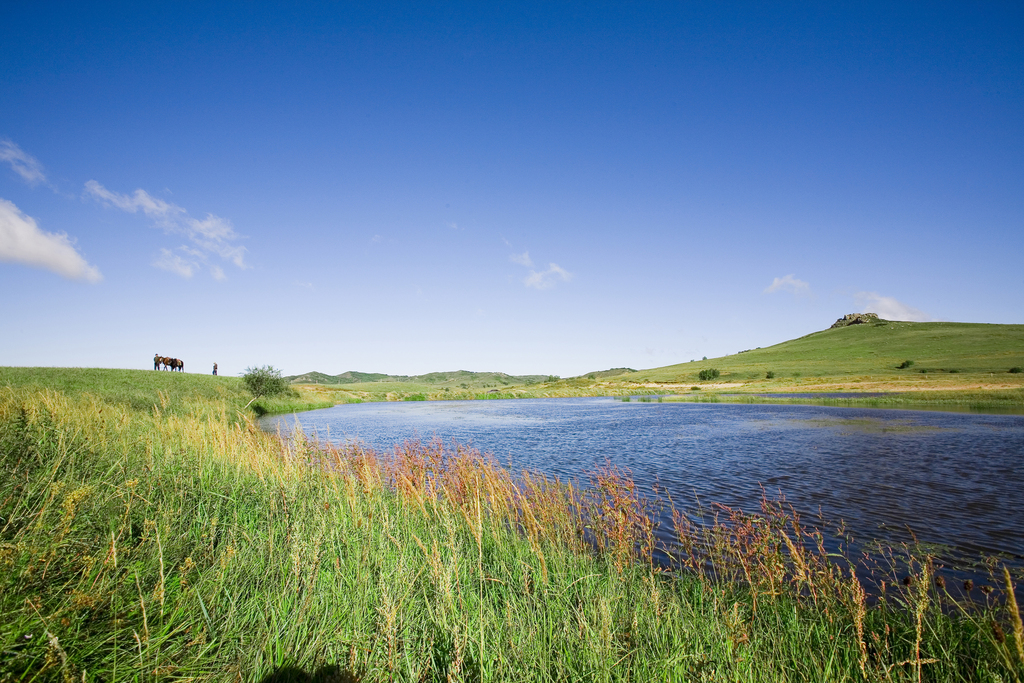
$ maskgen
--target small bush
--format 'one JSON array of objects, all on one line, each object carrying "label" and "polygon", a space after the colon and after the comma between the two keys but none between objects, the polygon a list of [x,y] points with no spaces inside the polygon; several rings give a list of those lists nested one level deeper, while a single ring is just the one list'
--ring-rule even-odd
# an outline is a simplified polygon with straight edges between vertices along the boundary
[{"label": "small bush", "polygon": [[426,401],[427,399],[424,394],[420,393],[421,394],[412,394],[404,398],[404,401]]},{"label": "small bush", "polygon": [[766,375],[766,379],[774,379],[775,377],[775,372],[773,371],[767,371]]},{"label": "small bush", "polygon": [[720,376],[720,371],[717,369],[712,368],[708,369],[702,370],[698,373],[698,378],[702,381],[707,381],[715,379]]},{"label": "small bush", "polygon": [[960,373],[960,370],[958,369],[950,369],[948,372],[951,374],[956,374]]},{"label": "small bush", "polygon": [[282,393],[287,387],[287,383],[281,376],[281,371],[267,364],[267,366],[246,368],[242,380],[254,399],[265,397],[272,397]]},{"label": "small bush", "polygon": [[701,388],[698,386],[691,386],[690,390],[693,391],[700,391]]},{"label": "small bush", "polygon": [[1024,368],[1023,368],[1019,366],[1015,366],[1009,369],[1010,374],[1011,373],[1019,373],[1024,372]]},{"label": "small bush", "polygon": [[897,369],[905,369],[909,368],[914,365],[914,360],[905,360],[897,366],[896,365]]}]

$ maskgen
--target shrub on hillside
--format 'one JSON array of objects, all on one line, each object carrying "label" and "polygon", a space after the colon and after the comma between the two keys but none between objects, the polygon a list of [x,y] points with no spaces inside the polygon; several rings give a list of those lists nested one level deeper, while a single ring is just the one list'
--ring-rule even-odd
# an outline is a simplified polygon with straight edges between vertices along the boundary
[{"label": "shrub on hillside", "polygon": [[1009,369],[1010,374],[1011,373],[1019,373],[1024,372],[1024,368],[1023,368],[1019,366],[1015,366]]},{"label": "shrub on hillside", "polygon": [[767,371],[766,375],[766,379],[774,379],[775,375],[774,371]]},{"label": "shrub on hillside", "polygon": [[281,371],[267,364],[267,366],[246,368],[242,379],[246,387],[253,396],[253,400],[265,397],[272,397],[282,393],[287,387],[287,383],[281,376]]},{"label": "shrub on hillside", "polygon": [[906,369],[912,366],[913,366],[914,362],[913,360],[904,360],[902,363],[897,366],[897,369]]},{"label": "shrub on hillside", "polygon": [[712,368],[710,369],[701,370],[698,374],[698,378],[702,381],[707,381],[715,379],[720,376],[720,370]]}]

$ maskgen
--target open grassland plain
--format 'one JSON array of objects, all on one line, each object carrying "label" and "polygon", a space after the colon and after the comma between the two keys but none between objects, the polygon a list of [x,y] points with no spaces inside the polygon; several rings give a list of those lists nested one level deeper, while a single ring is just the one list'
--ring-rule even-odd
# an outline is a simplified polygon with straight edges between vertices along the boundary
[{"label": "open grassland plain", "polygon": [[[625,473],[610,467],[592,473],[584,486],[508,471],[478,452],[437,443],[406,444],[386,453],[357,448],[337,449],[295,438],[283,441],[261,431],[240,408],[245,398],[235,383],[211,378],[178,383],[156,372],[137,373],[127,387],[107,370],[46,382],[43,373],[6,372],[0,395],[0,681],[259,680],[288,671],[298,680],[387,681],[737,681],[1020,681],[1024,676],[1024,633],[1010,575],[993,563],[990,586],[949,586],[925,553],[893,548],[891,566],[877,566],[874,575],[824,551],[820,534],[773,500],[751,515],[723,508],[717,521],[699,525],[681,511],[674,514],[677,551],[671,564],[657,563],[651,505]],[[864,585],[881,585],[883,590],[868,599]]]},{"label": "open grassland plain", "polygon": [[[591,377],[568,380],[542,375],[516,376],[495,372],[452,371],[431,373],[417,376],[394,376],[375,373],[347,372],[334,376],[316,372],[287,378],[294,386],[298,386],[311,395],[322,396],[323,400],[344,403],[367,401],[470,400],[504,398],[534,398],[609,395],[625,395],[625,391],[636,391],[637,387],[624,388],[597,386]],[[641,393],[656,393],[652,390],[640,389]]]},{"label": "open grassland plain", "polygon": [[[623,368],[590,373],[572,379],[531,376],[529,383],[516,383],[517,377],[492,373],[446,373],[402,379],[380,375],[380,379],[334,384],[304,385],[304,389],[328,402],[510,398],[535,398],[675,394],[674,400],[811,403],[889,407],[942,407],[983,410],[1024,410],[1024,326],[959,323],[878,322],[825,330],[772,346],[740,352],[733,355],[639,371]],[[876,394],[872,396],[828,397],[837,392]],[[701,372],[715,369],[720,374],[712,379],[701,379]],[[757,396],[794,393],[812,396]]]}]

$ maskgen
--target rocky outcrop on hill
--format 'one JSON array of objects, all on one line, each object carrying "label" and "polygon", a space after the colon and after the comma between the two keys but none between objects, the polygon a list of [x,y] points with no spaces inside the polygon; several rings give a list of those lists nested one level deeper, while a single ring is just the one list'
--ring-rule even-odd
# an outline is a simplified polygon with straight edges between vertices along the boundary
[{"label": "rocky outcrop on hill", "polygon": [[830,329],[840,328],[852,325],[878,322],[880,319],[878,315],[874,313],[853,313],[846,315],[835,322]]}]

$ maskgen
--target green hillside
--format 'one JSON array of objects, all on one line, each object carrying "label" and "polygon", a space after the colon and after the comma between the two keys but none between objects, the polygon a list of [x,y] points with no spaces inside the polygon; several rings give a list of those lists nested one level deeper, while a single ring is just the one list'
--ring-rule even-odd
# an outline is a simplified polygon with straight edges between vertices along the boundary
[{"label": "green hillside", "polygon": [[244,410],[250,410],[258,415],[328,407],[335,402],[292,388],[279,396],[253,401],[241,378],[224,376],[132,369],[37,367],[0,367],[0,390],[47,390],[72,395],[90,397],[103,404],[139,411],[156,411],[163,415],[190,414],[195,411],[197,402],[216,403],[229,406],[229,419],[239,418]]},{"label": "green hillside", "polygon": [[365,373],[353,371],[349,371],[335,375],[330,375],[316,371],[312,371],[300,375],[284,377],[289,382],[295,384],[317,384],[336,385],[384,381],[394,381],[399,382],[408,380],[408,376],[394,376],[381,373]]},{"label": "green hillside", "polygon": [[[720,371],[720,383],[763,379],[770,370],[777,379],[817,377],[842,381],[856,379],[905,381],[945,375],[951,380],[966,380],[970,377],[1003,375],[1008,382],[1024,376],[1009,374],[1011,368],[1024,366],[1024,325],[1007,325],[939,322],[933,323],[879,321],[874,324],[856,325],[817,332],[769,347],[750,350],[733,355],[639,371],[628,376],[630,382],[688,383],[697,381],[700,370],[714,368]],[[914,361],[908,368],[897,369],[906,360]]]}]

